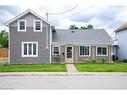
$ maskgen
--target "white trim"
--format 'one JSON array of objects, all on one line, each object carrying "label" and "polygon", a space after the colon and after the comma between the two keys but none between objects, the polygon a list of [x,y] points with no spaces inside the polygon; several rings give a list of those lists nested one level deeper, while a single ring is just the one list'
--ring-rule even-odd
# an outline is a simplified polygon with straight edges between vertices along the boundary
[{"label": "white trim", "polygon": [[[80,45],[79,48],[79,56],[82,57],[90,57],[91,55],[91,46],[89,45]],[[85,47],[89,46],[89,55],[80,55],[80,46],[85,46],[83,47],[87,46]]]},{"label": "white trim", "polygon": [[[74,51],[73,52],[74,48],[73,50],[74,46],[72,45],[65,45],[65,63],[73,63],[74,61],[73,57],[74,59],[74,53],[73,55]],[[72,47],[72,58],[67,58],[67,47]],[[66,60],[68,59],[72,59],[72,62],[67,62]]]},{"label": "white trim", "polygon": [[[33,27],[34,26],[34,32],[42,32],[42,28],[43,24],[42,26],[42,20],[33,20],[33,25],[34,23]],[[36,29],[35,25],[36,27],[36,23],[34,22],[39,21],[40,23],[40,30],[35,30]]]},{"label": "white trim", "polygon": [[[60,46],[53,46],[52,49],[52,55],[60,55]],[[58,47],[59,49],[59,54],[54,54],[54,47]]]},{"label": "white trim", "polygon": [[51,25],[50,27],[50,48],[49,46],[50,50],[50,64],[52,60],[52,50],[51,46],[52,40],[52,34]]},{"label": "white trim", "polygon": [[[108,56],[108,46],[96,46],[96,56]],[[106,49],[106,55],[98,55],[97,52],[97,48],[100,47],[105,47]]]},{"label": "white trim", "polygon": [[[18,32],[22,31],[26,32],[26,20],[25,19],[21,19],[17,21],[17,25],[18,23],[17,27],[17,31],[20,31]],[[24,30],[20,30],[20,24],[19,26],[20,22],[20,21],[24,21],[25,23],[25,29]]]},{"label": "white trim", "polygon": [[18,15],[4,24],[7,26],[14,21],[20,18],[28,13],[31,13],[37,17],[41,19],[47,23],[53,26],[54,26],[54,25],[44,18],[40,16],[34,12],[29,9],[24,12]]},{"label": "white trim", "polygon": [[[21,42],[21,56],[24,57],[38,57],[38,42]],[[33,55],[33,52],[32,53],[32,55],[27,55],[29,54],[25,55],[24,54],[24,48],[23,44],[27,44],[27,48],[29,43],[31,43],[32,45],[32,51],[33,51],[33,44],[37,44],[36,45],[36,55]],[[28,47],[27,50],[28,52]]]}]

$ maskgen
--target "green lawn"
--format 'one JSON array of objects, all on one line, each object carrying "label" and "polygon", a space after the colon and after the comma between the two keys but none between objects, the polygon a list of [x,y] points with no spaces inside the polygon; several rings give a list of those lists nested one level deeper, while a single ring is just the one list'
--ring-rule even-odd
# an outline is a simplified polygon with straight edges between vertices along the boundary
[{"label": "green lawn", "polygon": [[66,66],[63,64],[34,64],[36,65],[32,64],[28,64],[30,65],[16,65],[4,66],[0,66],[0,72],[66,72]]},{"label": "green lawn", "polygon": [[125,64],[77,64],[75,65],[78,70],[78,71],[83,72],[127,72],[127,63]]},{"label": "green lawn", "polygon": [[0,58],[0,64],[8,64],[8,58]]}]

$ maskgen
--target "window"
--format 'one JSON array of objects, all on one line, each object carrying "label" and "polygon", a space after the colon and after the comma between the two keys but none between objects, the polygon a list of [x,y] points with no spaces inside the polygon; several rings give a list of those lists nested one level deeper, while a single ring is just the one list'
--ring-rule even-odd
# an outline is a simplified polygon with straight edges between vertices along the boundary
[{"label": "window", "polygon": [[60,47],[58,46],[54,46],[53,49],[53,55],[59,55],[60,53]]},{"label": "window", "polygon": [[106,56],[107,54],[107,47],[97,47],[97,50],[96,51],[98,56]]},{"label": "window", "polygon": [[90,56],[90,46],[80,46],[80,51],[79,49],[80,53],[79,51],[80,55],[81,56]]},{"label": "window", "polygon": [[42,21],[40,20],[34,20],[34,31],[42,31]]},{"label": "window", "polygon": [[38,42],[22,42],[22,57],[37,57],[38,55]]},{"label": "window", "polygon": [[26,31],[26,20],[18,20],[18,31]]}]

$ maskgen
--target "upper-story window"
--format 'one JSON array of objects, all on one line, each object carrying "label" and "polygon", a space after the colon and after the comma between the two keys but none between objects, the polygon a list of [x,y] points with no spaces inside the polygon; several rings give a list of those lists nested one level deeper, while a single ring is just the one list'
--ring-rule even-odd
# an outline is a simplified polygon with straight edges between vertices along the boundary
[{"label": "upper-story window", "polygon": [[34,31],[42,31],[42,21],[40,20],[34,20]]},{"label": "upper-story window", "polygon": [[26,20],[18,20],[18,31],[26,31]]}]

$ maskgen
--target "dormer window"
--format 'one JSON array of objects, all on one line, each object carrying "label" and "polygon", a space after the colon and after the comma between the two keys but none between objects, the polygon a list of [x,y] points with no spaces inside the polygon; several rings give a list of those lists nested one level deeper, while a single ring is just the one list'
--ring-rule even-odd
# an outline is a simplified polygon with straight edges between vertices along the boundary
[{"label": "dormer window", "polygon": [[18,20],[18,31],[26,31],[26,20]]},{"label": "dormer window", "polygon": [[42,21],[40,20],[34,20],[34,31],[40,31],[41,33],[42,29]]}]

